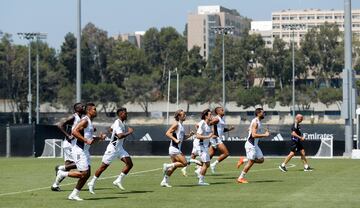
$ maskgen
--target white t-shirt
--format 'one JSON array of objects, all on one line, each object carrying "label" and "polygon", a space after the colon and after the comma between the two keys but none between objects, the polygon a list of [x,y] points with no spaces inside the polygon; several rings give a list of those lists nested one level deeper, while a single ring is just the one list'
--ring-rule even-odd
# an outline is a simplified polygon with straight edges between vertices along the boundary
[{"label": "white t-shirt", "polygon": [[[199,125],[199,128],[197,130],[197,134],[199,134],[203,136],[207,136],[211,134],[212,133],[212,129],[211,128],[205,121],[206,120],[201,120],[198,125]],[[208,148],[209,146],[209,141],[210,143],[209,139],[204,139],[206,140],[199,140],[200,142],[200,146],[202,146]]]},{"label": "white t-shirt", "polygon": [[253,125],[257,124],[257,132],[255,133],[261,133],[262,129],[262,126],[260,121],[257,117],[252,120],[249,128],[249,132],[248,136],[247,141],[253,145],[258,145],[258,143],[259,139],[257,138],[253,138],[252,135],[252,129]]},{"label": "white t-shirt", "polygon": [[121,139],[117,139],[117,137],[114,137],[118,134],[125,133],[126,131],[126,127],[124,123],[125,122],[123,122],[119,119],[118,119],[112,124],[111,128],[113,129],[111,139],[111,141],[116,141],[116,147],[122,147],[123,145],[124,139],[126,138]]}]

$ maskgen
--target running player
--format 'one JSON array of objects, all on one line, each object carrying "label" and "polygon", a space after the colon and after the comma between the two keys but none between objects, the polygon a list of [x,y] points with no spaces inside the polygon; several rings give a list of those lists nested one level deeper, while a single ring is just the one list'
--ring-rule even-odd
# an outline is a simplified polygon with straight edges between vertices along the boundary
[{"label": "running player", "polygon": [[264,110],[261,108],[257,108],[255,111],[255,115],[256,117],[252,120],[249,128],[249,132],[247,140],[245,144],[246,153],[248,161],[240,175],[237,180],[238,183],[248,183],[248,182],[245,177],[245,176],[253,165],[255,163],[263,163],[264,161],[263,153],[262,152],[258,145],[258,142],[260,138],[264,138],[269,136],[270,134],[267,128],[265,132],[266,133],[259,133],[262,132],[262,127],[261,120],[264,119],[265,115]]},{"label": "running player", "polygon": [[111,141],[108,145],[106,150],[103,156],[101,165],[97,170],[94,175],[90,182],[87,184],[89,188],[89,193],[95,194],[94,190],[96,181],[105,170],[109,167],[111,163],[115,158],[119,158],[125,163],[125,167],[122,170],[120,174],[114,182],[113,180],[113,185],[117,186],[120,190],[125,190],[122,184],[125,177],[133,166],[132,160],[126,150],[124,150],[123,145],[124,139],[128,136],[134,132],[133,128],[127,127],[125,126],[125,122],[127,119],[127,108],[119,108],[117,111],[118,118],[111,127],[112,132]]},{"label": "running player", "polygon": [[162,182],[161,180],[160,186],[165,187],[171,187],[168,182],[169,178],[176,169],[176,168],[183,167],[187,166],[187,162],[185,157],[181,150],[181,146],[183,141],[195,134],[193,132],[189,132],[191,133],[187,135],[185,133],[185,129],[183,125],[183,123],[186,119],[186,115],[184,111],[180,109],[176,111],[174,116],[175,120],[171,127],[167,130],[166,135],[170,139],[169,154],[172,161],[173,162],[169,164],[165,163],[163,165],[164,176]]},{"label": "running player", "polygon": [[75,161],[76,165],[78,171],[74,171],[68,172],[59,170],[57,181],[63,180],[62,179],[67,176],[76,178],[80,178],[79,179],[76,186],[68,197],[68,199],[73,200],[80,201],[84,200],[79,197],[79,193],[85,184],[90,175],[90,155],[89,151],[90,145],[99,140],[105,140],[106,135],[101,133],[98,137],[94,137],[94,127],[92,121],[96,116],[97,114],[95,105],[92,103],[86,103],[86,114],[75,127],[72,132],[72,134],[77,140],[75,144],[72,149],[72,155]]},{"label": "running player", "polygon": [[201,120],[202,119],[199,124],[199,129],[198,127],[196,137],[199,141],[199,145],[198,154],[200,157],[203,164],[200,172],[198,185],[209,185],[209,183],[206,183],[204,180],[205,175],[207,170],[210,165],[209,146],[209,139],[218,137],[213,133],[211,126],[210,128],[210,123],[212,118],[211,111],[210,109],[207,109],[202,112]]},{"label": "running player", "polygon": [[214,134],[218,136],[215,138],[210,139],[211,147],[210,145],[209,152],[210,158],[211,160],[214,155],[216,150],[219,150],[221,154],[220,155],[217,160],[214,161],[210,166],[212,173],[215,173],[215,169],[216,165],[225,159],[229,156],[229,152],[227,148],[223,142],[222,141],[225,132],[228,132],[234,129],[233,125],[229,128],[225,128],[224,109],[221,107],[216,107],[214,111],[217,116],[211,120],[210,125],[214,125]]},{"label": "running player", "polygon": [[289,155],[285,158],[284,162],[280,165],[279,164],[279,169],[283,172],[287,172],[286,165],[292,158],[295,154],[296,152],[300,152],[302,163],[303,161],[304,167],[304,171],[312,171],[312,168],[308,165],[307,160],[305,156],[305,151],[302,143],[305,139],[301,131],[300,124],[303,120],[303,116],[301,114],[297,114],[295,118],[295,122],[292,127],[291,131],[291,140],[292,142]]},{"label": "running player", "polygon": [[[74,113],[64,121],[62,121],[58,124],[58,128],[62,131],[65,136],[65,138],[62,145],[65,164],[64,165],[56,166],[55,169],[56,175],[58,172],[58,170],[66,171],[70,171],[72,169],[76,169],[76,165],[72,156],[72,152],[71,151],[77,139],[73,139],[73,135],[71,135],[71,132],[80,120],[83,114],[84,115],[85,114],[84,107],[85,106],[81,103],[77,103],[73,105]],[[61,191],[59,184],[55,181],[51,187],[52,192],[53,191]],[[61,183],[61,181],[58,182]]]}]

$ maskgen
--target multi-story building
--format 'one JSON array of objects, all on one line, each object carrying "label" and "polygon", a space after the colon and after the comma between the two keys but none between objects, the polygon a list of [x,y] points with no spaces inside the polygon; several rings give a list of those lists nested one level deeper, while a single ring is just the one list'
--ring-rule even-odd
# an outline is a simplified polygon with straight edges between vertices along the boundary
[{"label": "multi-story building", "polygon": [[144,31],[139,31],[132,33],[128,33],[120,34],[114,37],[115,39],[119,39],[119,38],[123,41],[127,41],[133,44],[139,48],[141,48],[142,39],[145,33]]},{"label": "multi-story building", "polygon": [[[278,37],[289,43],[292,38],[292,34],[294,31],[294,38],[295,42],[299,45],[301,39],[306,33],[309,30],[325,23],[326,22],[330,23],[334,23],[338,26],[340,31],[344,31],[344,10],[331,10],[309,9],[305,10],[284,10],[277,12],[272,12],[272,38]],[[352,32],[360,37],[360,10],[359,9],[355,10],[352,10]],[[293,30],[289,27],[293,25],[298,25]]]},{"label": "multi-story building", "polygon": [[187,44],[188,50],[191,50],[195,45],[201,48],[200,54],[207,60],[211,52],[215,45],[216,36],[213,27],[220,26],[233,26],[234,28],[232,35],[235,37],[239,37],[249,28],[250,24],[248,19],[242,16],[235,10],[231,10],[218,5],[213,6],[199,6],[196,14],[192,13],[188,15],[187,26]]},{"label": "multi-story building", "polygon": [[251,24],[251,28],[249,32],[249,34],[260,34],[262,37],[265,43],[265,46],[269,48],[273,47],[272,46],[272,21],[252,21]]}]

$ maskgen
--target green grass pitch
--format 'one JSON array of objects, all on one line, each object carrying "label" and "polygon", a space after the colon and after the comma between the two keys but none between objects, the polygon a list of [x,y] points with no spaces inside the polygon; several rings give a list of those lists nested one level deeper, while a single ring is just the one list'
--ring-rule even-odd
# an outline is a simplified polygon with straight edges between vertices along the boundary
[{"label": "green grass pitch", "polygon": [[[61,159],[11,158],[0,158],[1,169],[0,174],[0,207],[24,207],[29,208],[52,207],[124,207],[128,208],[137,207],[141,208],[186,207],[313,207],[360,207],[360,199],[359,195],[360,189],[360,166],[358,160],[342,159],[309,159],[310,165],[314,168],[314,172],[303,172],[303,167],[298,157],[289,162],[295,166],[290,168],[286,174],[279,171],[278,166],[283,159],[266,158],[263,164],[254,166],[247,176],[250,184],[237,184],[235,180],[241,171],[235,168],[237,158],[228,158],[217,166],[217,173],[212,175],[209,169],[205,180],[212,185],[204,187],[197,186],[197,180],[195,176],[193,166],[188,169],[189,177],[183,177],[178,169],[170,179],[171,188],[164,188],[159,185],[162,178],[162,172],[161,167],[164,162],[169,162],[169,158],[157,158],[133,157],[134,167],[123,183],[127,191],[121,191],[113,186],[112,182],[123,166],[122,162],[116,161],[104,172],[95,189],[97,195],[90,195],[86,185],[79,196],[86,200],[79,202],[66,200],[68,196],[74,187],[75,179],[67,178],[62,183],[62,192],[51,192],[50,188],[55,176],[54,165],[63,163]],[[92,173],[99,165],[102,158],[92,158]]]}]

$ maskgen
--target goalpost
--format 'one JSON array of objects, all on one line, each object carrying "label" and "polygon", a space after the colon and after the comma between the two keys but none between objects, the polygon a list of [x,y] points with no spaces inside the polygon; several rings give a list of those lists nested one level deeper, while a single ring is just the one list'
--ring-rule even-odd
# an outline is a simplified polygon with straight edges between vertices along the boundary
[{"label": "goalpost", "polygon": [[328,138],[324,137],[326,138],[321,138],[321,142],[318,151],[313,158],[333,158],[333,139],[332,137]]},{"label": "goalpost", "polygon": [[48,158],[63,157],[63,153],[62,144],[63,140],[59,139],[46,139],[45,142],[43,152],[40,158]]}]

